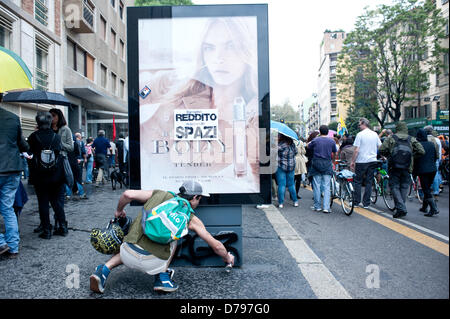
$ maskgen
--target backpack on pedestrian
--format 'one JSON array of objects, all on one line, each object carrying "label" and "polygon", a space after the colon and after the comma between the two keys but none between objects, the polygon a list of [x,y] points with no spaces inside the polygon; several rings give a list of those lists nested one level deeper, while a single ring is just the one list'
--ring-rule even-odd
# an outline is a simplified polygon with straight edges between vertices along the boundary
[{"label": "backpack on pedestrian", "polygon": [[41,151],[40,156],[36,156],[35,159],[38,168],[42,171],[47,172],[51,172],[55,170],[57,166],[56,164],[57,160],[56,154],[52,148],[52,144],[56,135],[54,133],[50,144],[46,147],[45,148],[41,141],[37,134],[36,133],[36,138],[39,143],[44,147]]},{"label": "backpack on pedestrian", "polygon": [[144,234],[151,240],[157,243],[166,244],[179,239],[186,235],[188,232],[188,225],[191,213],[194,213],[189,202],[185,199],[178,196],[174,193],[170,192],[175,197],[166,201],[151,209],[147,210],[143,207],[141,224]]},{"label": "backpack on pedestrian", "polygon": [[412,159],[412,154],[411,137],[409,136],[405,139],[400,139],[397,135],[393,135],[394,140],[395,142],[393,150],[391,157],[389,161],[391,167],[398,169],[409,169]]}]

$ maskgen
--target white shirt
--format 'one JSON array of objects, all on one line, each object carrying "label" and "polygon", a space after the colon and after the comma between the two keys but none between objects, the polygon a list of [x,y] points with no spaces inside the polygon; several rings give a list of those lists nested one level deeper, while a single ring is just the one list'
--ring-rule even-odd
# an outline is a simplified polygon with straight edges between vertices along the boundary
[{"label": "white shirt", "polygon": [[367,128],[357,134],[353,145],[359,148],[358,154],[355,163],[367,163],[377,161],[377,154],[378,148],[382,144],[379,138],[377,133]]}]

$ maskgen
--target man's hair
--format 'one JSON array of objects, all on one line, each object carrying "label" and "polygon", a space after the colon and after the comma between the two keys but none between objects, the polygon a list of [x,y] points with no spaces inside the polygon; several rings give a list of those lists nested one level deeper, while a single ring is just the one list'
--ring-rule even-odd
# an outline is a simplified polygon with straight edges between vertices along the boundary
[{"label": "man's hair", "polygon": [[58,129],[68,124],[61,110],[57,108],[53,108],[48,111],[52,114],[56,114],[58,116],[58,120],[57,127]]},{"label": "man's hair", "polygon": [[40,129],[47,129],[51,128],[51,125],[53,117],[51,113],[46,111],[39,111],[36,116],[35,119],[39,130]]},{"label": "man's hair", "polygon": [[119,138],[124,138],[124,134],[123,133],[119,133]]},{"label": "man's hair", "polygon": [[363,124],[367,127],[371,126],[370,125],[370,121],[366,118],[360,118],[359,121],[360,124]]},{"label": "man's hair", "polygon": [[76,131],[75,135],[77,138],[80,137],[82,137],[81,133],[77,132]]},{"label": "man's hair", "polygon": [[105,136],[105,131],[103,130],[99,130],[98,132],[98,136]]},{"label": "man's hair", "polygon": [[322,125],[319,127],[319,131],[321,135],[327,135],[329,131],[328,126],[326,125]]},{"label": "man's hair", "polygon": [[432,134],[433,128],[431,125],[428,125],[423,128],[427,133],[428,135]]}]

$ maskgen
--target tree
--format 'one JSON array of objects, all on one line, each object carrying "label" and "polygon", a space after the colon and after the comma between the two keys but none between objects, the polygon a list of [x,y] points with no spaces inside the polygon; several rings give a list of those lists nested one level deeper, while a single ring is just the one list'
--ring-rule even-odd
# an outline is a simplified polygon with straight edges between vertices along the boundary
[{"label": "tree", "polygon": [[354,30],[348,34],[339,58],[337,74],[337,82],[343,84],[342,96],[348,96],[346,103],[354,104],[357,110],[362,108],[382,126],[388,118],[398,122],[401,116],[401,108],[404,102],[414,99],[429,88],[428,77],[442,67],[441,56],[445,50],[440,45],[440,40],[445,38],[445,25],[446,21],[431,0],[396,0],[392,6],[380,5],[374,10],[365,9],[365,13],[358,18]]},{"label": "tree", "polygon": [[[277,105],[271,106],[271,119],[275,121],[281,121],[286,123],[291,129],[296,130],[296,125],[297,127],[300,123],[300,115],[299,111],[295,111],[288,100],[286,100],[283,105]],[[291,122],[296,122],[294,123]]]},{"label": "tree", "polygon": [[135,6],[161,6],[180,5],[193,5],[192,1],[190,0],[135,0]]}]

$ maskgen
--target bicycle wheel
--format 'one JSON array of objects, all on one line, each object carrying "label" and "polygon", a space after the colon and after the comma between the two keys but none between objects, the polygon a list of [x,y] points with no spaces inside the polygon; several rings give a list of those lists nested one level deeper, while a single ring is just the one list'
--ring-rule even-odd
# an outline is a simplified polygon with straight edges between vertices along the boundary
[{"label": "bicycle wheel", "polygon": [[332,176],[330,182],[330,210],[331,208],[334,200],[337,196],[336,191],[336,181],[334,176]]},{"label": "bicycle wheel", "polygon": [[372,182],[372,186],[370,198],[371,203],[374,204],[377,202],[378,192],[378,184],[375,177],[374,178]]},{"label": "bicycle wheel", "polygon": [[389,179],[387,178],[383,178],[382,190],[382,194],[383,200],[387,208],[392,211],[395,209],[395,203],[393,194],[389,184]]},{"label": "bicycle wheel", "polygon": [[349,217],[352,213],[354,208],[354,199],[353,192],[351,188],[351,185],[346,181],[341,181],[340,188],[340,196],[341,206],[344,212]]}]

